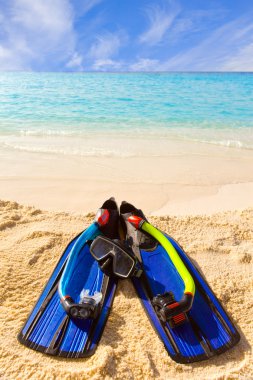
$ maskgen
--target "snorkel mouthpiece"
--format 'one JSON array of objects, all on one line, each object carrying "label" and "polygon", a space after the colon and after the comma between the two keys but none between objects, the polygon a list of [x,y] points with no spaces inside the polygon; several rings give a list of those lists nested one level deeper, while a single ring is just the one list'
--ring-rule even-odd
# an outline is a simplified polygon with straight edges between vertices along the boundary
[{"label": "snorkel mouthpiece", "polygon": [[182,324],[188,319],[186,312],[190,310],[191,306],[192,306],[193,298],[192,294],[184,293],[182,299],[178,302],[175,301],[174,294],[171,292],[167,292],[162,295],[158,294],[157,296],[152,299],[152,304],[154,307],[159,319],[164,323],[169,322],[170,326],[173,328]]},{"label": "snorkel mouthpiece", "polygon": [[67,314],[71,316],[72,318],[77,319],[86,319],[91,318],[93,319],[97,317],[99,309],[99,305],[96,301],[96,300],[90,297],[85,297],[82,301],[82,303],[75,303],[71,297],[69,296],[65,296],[61,301],[62,304]]}]

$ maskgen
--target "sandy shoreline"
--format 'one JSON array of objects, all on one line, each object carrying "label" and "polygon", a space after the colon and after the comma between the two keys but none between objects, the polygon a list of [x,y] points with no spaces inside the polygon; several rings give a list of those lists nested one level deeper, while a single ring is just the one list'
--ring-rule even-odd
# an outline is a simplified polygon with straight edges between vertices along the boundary
[{"label": "sandy shoreline", "polygon": [[241,341],[235,348],[219,357],[192,365],[178,365],[169,358],[162,344],[151,327],[130,282],[126,281],[120,283],[109,319],[100,344],[94,356],[88,359],[72,360],[50,358],[25,348],[17,342],[16,336],[50,274],[62,251],[70,239],[91,222],[92,217],[70,214],[63,212],[50,212],[20,205],[14,202],[0,201],[1,273],[1,296],[0,377],[4,379],[51,379],[55,378],[68,379],[154,379],[224,379],[251,378],[253,371],[250,349],[253,340],[251,324],[251,306],[250,299],[252,275],[253,229],[252,231],[253,209],[220,213],[209,216],[173,217],[150,217],[151,222],[176,238],[204,273],[208,281],[237,325],[241,336]]},{"label": "sandy shoreline", "polygon": [[[151,215],[169,215],[208,214],[215,212],[238,209],[242,209],[253,206],[253,150],[229,148],[209,144],[180,141],[154,141],[157,151],[157,156],[147,155],[145,150],[151,142],[147,140],[143,142],[145,149],[141,146],[141,141],[135,139],[135,152],[140,148],[140,155],[127,157],[115,156],[85,156],[36,152],[0,147],[0,199],[15,200],[21,203],[52,211],[82,212],[86,213],[93,209],[105,199],[112,195],[121,200],[125,199],[138,205]],[[124,140],[117,139],[115,144],[125,150]]]}]

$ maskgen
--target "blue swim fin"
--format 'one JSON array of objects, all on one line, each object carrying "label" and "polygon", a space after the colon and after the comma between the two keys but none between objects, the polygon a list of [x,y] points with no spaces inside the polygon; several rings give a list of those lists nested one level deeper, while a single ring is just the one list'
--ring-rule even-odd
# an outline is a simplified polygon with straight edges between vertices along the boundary
[{"label": "blue swim fin", "polygon": [[[105,202],[99,211],[94,223],[71,241],[63,253],[35,306],[20,332],[17,338],[21,343],[30,348],[47,354],[72,358],[77,358],[89,356],[93,354],[99,341],[106,323],[114,297],[117,281],[105,275],[100,269],[97,263],[90,254],[90,243],[97,235],[102,234],[113,239],[118,238],[118,210],[115,200],[111,198]],[[97,298],[96,312],[91,317],[81,318],[71,317],[75,314],[72,307],[73,314],[65,312],[62,292],[70,292],[72,301],[83,306],[84,300],[93,301]],[[65,267],[70,264],[70,257],[73,257],[71,272],[65,273]]]},{"label": "blue swim fin", "polygon": [[[147,221],[141,210],[137,209],[129,203],[122,202],[120,212],[123,226],[126,236],[126,244],[131,248],[142,265],[143,273],[140,277],[132,277],[132,281],[151,323],[163,342],[166,349],[174,361],[181,363],[189,363],[204,360],[224,352],[235,345],[240,339],[239,333],[217,298],[203,277],[187,255],[176,241],[168,235],[162,234],[171,243],[182,262],[195,284],[195,292],[192,304],[185,313],[179,313],[172,318],[162,317],[179,305],[184,291],[184,283],[170,256],[162,245],[148,233],[142,230],[141,225]],[[135,219],[141,221],[138,226],[131,222]],[[161,309],[157,302],[159,298]]]}]

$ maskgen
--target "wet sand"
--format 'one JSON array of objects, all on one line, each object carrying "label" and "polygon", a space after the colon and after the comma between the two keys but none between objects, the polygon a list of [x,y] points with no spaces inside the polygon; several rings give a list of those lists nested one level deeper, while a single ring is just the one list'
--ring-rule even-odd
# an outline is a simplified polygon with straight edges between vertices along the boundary
[{"label": "wet sand", "polygon": [[[123,155],[127,148],[123,139],[115,139],[114,144],[112,138],[108,139],[113,146],[117,146],[119,151],[117,156],[88,156],[19,150],[0,146],[0,199],[13,200],[25,204],[52,211],[82,212],[86,213],[96,208],[105,199],[113,195],[120,200],[126,200],[135,204],[150,214],[155,215],[166,215],[211,214],[215,212],[253,207],[253,150],[230,148],[208,144],[183,141],[169,141],[158,140],[153,142],[149,141],[133,140],[126,143],[131,147],[133,155],[128,157]],[[78,143],[85,144],[85,139]],[[122,146],[122,155],[119,154]],[[136,155],[139,147],[140,153]]]}]

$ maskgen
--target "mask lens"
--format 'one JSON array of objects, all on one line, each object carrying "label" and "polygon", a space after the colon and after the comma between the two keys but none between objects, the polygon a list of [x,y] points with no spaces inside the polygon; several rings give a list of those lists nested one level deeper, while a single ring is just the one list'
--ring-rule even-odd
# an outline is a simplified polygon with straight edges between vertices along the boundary
[{"label": "mask lens", "polygon": [[90,250],[90,251],[94,258],[98,261],[100,261],[107,257],[109,255],[112,248],[111,242],[109,242],[101,237],[100,236],[96,238],[91,245]]},{"label": "mask lens", "polygon": [[126,278],[130,275],[135,263],[134,259],[125,251],[119,247],[116,246],[114,249],[115,249],[114,260],[113,267],[115,275]]}]

